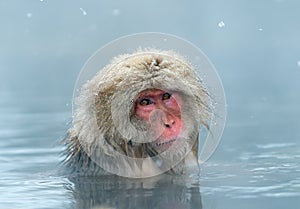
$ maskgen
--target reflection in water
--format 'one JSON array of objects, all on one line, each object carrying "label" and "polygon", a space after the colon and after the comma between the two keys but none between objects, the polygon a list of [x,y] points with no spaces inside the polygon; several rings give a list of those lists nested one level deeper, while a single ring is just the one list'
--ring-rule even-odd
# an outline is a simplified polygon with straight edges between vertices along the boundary
[{"label": "reflection in water", "polygon": [[198,176],[173,176],[164,174],[156,177],[140,179],[131,179],[115,176],[87,177],[78,177],[69,179],[74,183],[72,187],[66,188],[73,193],[74,199],[71,208],[88,208],[109,209],[131,209],[135,208],[156,209],[201,209],[202,207],[199,185]]}]

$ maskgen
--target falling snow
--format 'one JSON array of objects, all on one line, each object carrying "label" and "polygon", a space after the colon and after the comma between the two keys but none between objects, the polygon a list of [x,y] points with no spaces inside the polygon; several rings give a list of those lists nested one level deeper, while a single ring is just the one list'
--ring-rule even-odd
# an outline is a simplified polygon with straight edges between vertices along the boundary
[{"label": "falling snow", "polygon": [[298,67],[300,67],[300,59],[297,63]]},{"label": "falling snow", "polygon": [[225,27],[225,23],[222,21],[218,23],[218,27],[222,28]]},{"label": "falling snow", "polygon": [[112,11],[112,15],[115,16],[119,16],[120,14],[120,10],[119,9],[115,9]]},{"label": "falling snow", "polygon": [[83,8],[79,8],[84,16],[88,15],[87,14],[87,13]]},{"label": "falling snow", "polygon": [[28,13],[26,14],[27,18],[31,18],[32,17],[32,13]]}]

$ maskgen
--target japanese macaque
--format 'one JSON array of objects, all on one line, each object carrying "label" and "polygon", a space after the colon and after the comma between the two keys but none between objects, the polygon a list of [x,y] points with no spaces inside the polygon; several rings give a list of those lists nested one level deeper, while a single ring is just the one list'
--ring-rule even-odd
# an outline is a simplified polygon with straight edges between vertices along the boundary
[{"label": "japanese macaque", "polygon": [[81,91],[75,102],[76,106],[71,127],[66,138],[67,150],[67,156],[65,162],[71,171],[83,175],[98,175],[110,173],[128,177],[144,177],[153,176],[165,172],[184,173],[187,166],[198,163],[198,144],[199,130],[201,126],[208,128],[209,121],[211,116],[211,99],[203,83],[197,75],[191,64],[184,58],[172,51],[142,50],[131,54],[127,54],[116,58],[83,86]]}]

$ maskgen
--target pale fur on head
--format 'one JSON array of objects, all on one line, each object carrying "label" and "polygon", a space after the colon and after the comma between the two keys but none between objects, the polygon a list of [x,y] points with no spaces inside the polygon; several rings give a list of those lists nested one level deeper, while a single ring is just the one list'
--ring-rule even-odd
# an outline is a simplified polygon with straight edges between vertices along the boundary
[{"label": "pale fur on head", "polygon": [[[140,92],[146,89],[162,89],[181,92],[188,97],[192,96],[194,104],[189,104],[194,111],[186,110],[182,110],[191,112],[199,125],[203,125],[207,127],[211,116],[211,99],[202,82],[197,76],[192,65],[183,57],[172,51],[162,51],[154,49],[140,50],[132,54],[127,54],[114,58],[110,64],[103,69],[83,86],[79,97],[75,99],[76,109],[73,116],[72,127],[69,129],[66,143],[68,147],[66,151],[67,155],[66,164],[76,170],[80,167],[81,173],[84,172],[93,174],[102,173],[102,169],[90,160],[90,156],[100,158],[105,154],[110,155],[114,149],[125,155],[135,157],[146,157],[145,147],[141,146],[135,146],[129,147],[130,136],[134,136],[127,124],[131,121],[132,108],[135,100]],[[117,117],[113,118],[112,111],[112,105],[114,110],[121,110],[117,114],[126,114],[122,117]],[[109,164],[113,167],[115,161],[120,160],[111,156]],[[120,133],[120,129],[128,131],[128,137]],[[82,166],[89,166],[89,168],[82,168]],[[118,127],[115,124],[117,119]],[[127,120],[123,121],[126,116]]]}]

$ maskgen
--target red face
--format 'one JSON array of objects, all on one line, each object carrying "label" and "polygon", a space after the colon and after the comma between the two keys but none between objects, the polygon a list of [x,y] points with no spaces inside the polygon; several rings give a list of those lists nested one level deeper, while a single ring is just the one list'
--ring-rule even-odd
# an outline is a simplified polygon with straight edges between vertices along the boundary
[{"label": "red face", "polygon": [[139,97],[136,101],[135,112],[136,116],[145,121],[151,123],[152,114],[158,110],[160,111],[159,118],[154,122],[159,124],[154,124],[155,130],[161,134],[156,142],[161,143],[170,142],[175,140],[180,135],[182,127],[181,113],[181,109],[180,107],[182,102],[180,97],[178,93],[173,93],[160,90],[156,89],[152,89],[150,90],[146,90],[140,93]]}]

